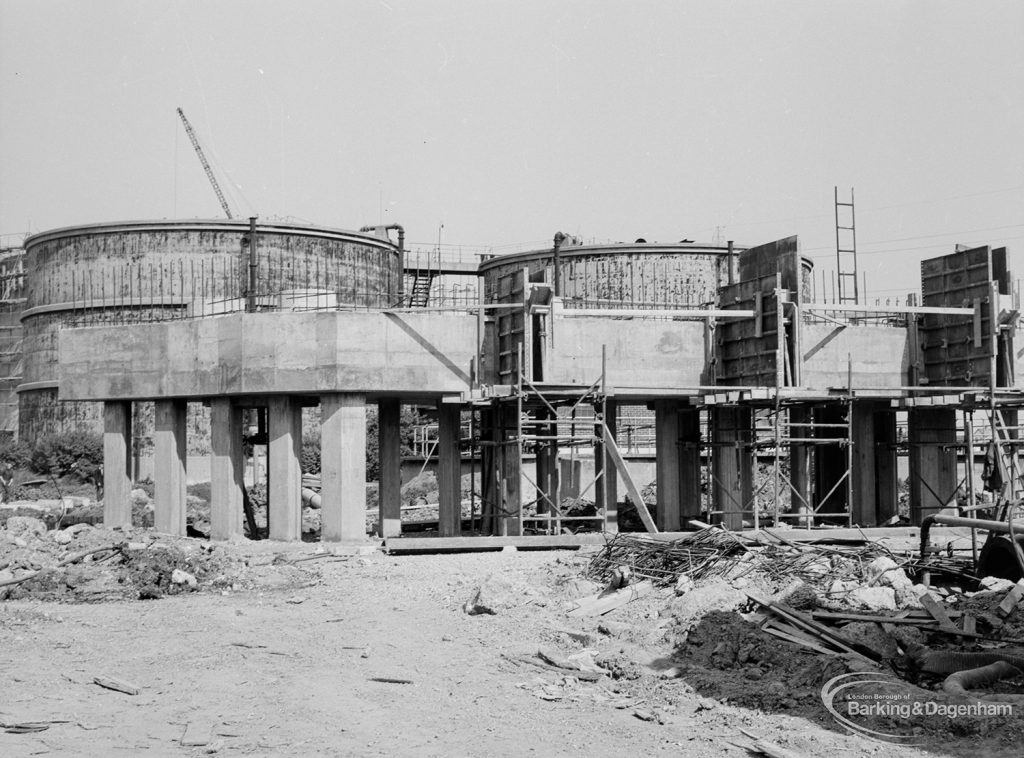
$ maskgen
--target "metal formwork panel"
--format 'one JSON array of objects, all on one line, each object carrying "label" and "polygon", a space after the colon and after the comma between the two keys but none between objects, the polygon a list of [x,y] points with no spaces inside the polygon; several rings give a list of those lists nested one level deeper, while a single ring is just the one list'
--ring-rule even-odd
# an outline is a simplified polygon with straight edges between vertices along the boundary
[{"label": "metal formwork panel", "polygon": [[777,300],[775,294],[777,279],[775,274],[721,288],[721,304],[724,309],[759,310],[761,317],[723,321],[717,328],[717,356],[716,376],[719,382],[726,384],[776,386],[778,366],[778,347]]},{"label": "metal formwork panel", "polygon": [[922,305],[929,307],[976,307],[978,312],[973,315],[950,315],[924,314],[919,329],[925,375],[929,384],[951,386],[991,386],[993,359],[996,354],[996,325],[993,320],[992,299],[997,290],[993,283],[998,274],[1005,278],[1005,249],[994,251],[985,246],[921,261]]},{"label": "metal formwork panel", "polygon": [[[502,309],[496,319],[498,335],[498,371],[500,384],[517,384],[519,371],[519,351],[524,347],[525,331],[524,309]],[[523,303],[525,296],[525,269],[517,269],[503,274],[497,278],[497,303]]]}]

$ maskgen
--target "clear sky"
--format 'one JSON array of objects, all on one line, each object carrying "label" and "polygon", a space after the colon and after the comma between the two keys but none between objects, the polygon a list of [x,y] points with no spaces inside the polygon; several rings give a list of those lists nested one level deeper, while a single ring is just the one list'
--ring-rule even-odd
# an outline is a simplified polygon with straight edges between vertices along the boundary
[{"label": "clear sky", "polygon": [[1024,2],[862,1],[584,1],[210,0],[0,0],[0,233],[7,235],[84,223],[146,218],[218,218],[221,210],[174,110],[186,110],[237,215],[295,219],[345,229],[382,221],[404,224],[411,242],[489,247],[498,252],[547,245],[557,230],[600,241],[733,239],[747,245],[796,234],[821,271],[834,266],[833,186],[856,191],[858,240],[869,296],[893,296],[918,288],[918,260],[952,251],[955,243],[1007,244],[1016,278],[1024,269]]}]

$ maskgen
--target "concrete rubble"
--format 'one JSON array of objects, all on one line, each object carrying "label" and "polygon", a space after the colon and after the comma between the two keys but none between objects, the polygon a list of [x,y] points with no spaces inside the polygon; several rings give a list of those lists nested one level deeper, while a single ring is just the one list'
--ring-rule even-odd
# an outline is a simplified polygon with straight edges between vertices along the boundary
[{"label": "concrete rubble", "polygon": [[[811,714],[821,713],[821,688],[834,677],[854,672],[875,672],[892,682],[880,687],[951,703],[965,691],[958,676],[985,689],[969,693],[988,702],[1018,702],[1024,695],[1024,668],[1013,668],[1024,657],[1024,602],[1015,601],[1008,614],[999,614],[1017,584],[989,577],[973,584],[932,575],[930,586],[920,583],[926,568],[913,558],[866,539],[858,544],[788,544],[782,539],[751,540],[711,528],[671,541],[618,534],[580,566],[577,574],[601,589],[583,598],[563,592],[573,584],[563,576],[555,586],[571,627],[560,626],[557,638],[563,649],[557,656],[548,648],[526,658],[526,665],[548,670],[556,680],[534,679],[530,690],[544,701],[610,697],[607,689],[593,689],[608,681],[613,693],[637,695],[628,703],[643,705],[637,718],[663,724],[673,705],[654,696],[659,679],[679,680],[715,701],[759,709]],[[954,727],[965,734],[997,729],[1024,738],[1024,719],[1013,717],[964,719]],[[915,733],[940,734],[954,726],[923,718],[909,722]],[[990,664],[995,673],[973,675],[958,668],[958,657],[970,653],[963,666]],[[584,652],[602,676],[597,680],[580,679],[582,669],[591,678],[595,670],[581,667],[572,657]],[[467,611],[495,580],[491,576],[473,592]],[[650,584],[652,591],[627,593]]]},{"label": "concrete rubble", "polygon": [[43,519],[12,515],[0,529],[0,600],[31,599],[55,601],[90,602],[119,599],[154,599],[190,591],[223,592],[296,588],[318,580],[319,569],[311,561],[295,562],[256,546],[260,543],[215,543],[191,538],[166,536],[144,529],[108,529],[80,523],[49,531]]}]

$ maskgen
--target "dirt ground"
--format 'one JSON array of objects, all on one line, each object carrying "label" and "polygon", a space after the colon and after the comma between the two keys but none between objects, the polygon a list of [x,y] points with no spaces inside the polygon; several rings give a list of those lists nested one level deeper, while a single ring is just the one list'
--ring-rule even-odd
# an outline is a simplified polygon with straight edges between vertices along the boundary
[{"label": "dirt ground", "polygon": [[[293,573],[276,575],[255,590],[238,585],[147,600],[121,600],[86,603],[10,599],[0,604],[0,723],[49,722],[49,729],[32,733],[0,732],[0,756],[108,755],[411,756],[604,756],[637,755],[738,756],[751,754],[729,743],[750,743],[743,730],[804,756],[1020,755],[1020,747],[991,736],[925,735],[926,748],[897,747],[845,734],[820,706],[784,699],[767,711],[735,706],[701,693],[703,669],[671,658],[672,649],[657,637],[659,599],[644,599],[599,618],[567,619],[566,600],[587,590],[578,578],[587,559],[585,552],[517,552],[387,557],[384,553],[303,561]],[[616,672],[592,682],[515,660],[536,654],[539,645],[566,655],[590,648]],[[505,577],[518,600],[495,615],[467,615],[463,606],[488,575]],[[105,676],[132,683],[141,690],[134,696],[100,687],[93,678]],[[255,563],[282,545],[250,546]],[[770,674],[748,684],[752,690],[770,686]],[[664,678],[664,669],[680,664],[681,678]],[[576,639],[562,630],[585,633]],[[294,547],[309,554],[313,545]]]}]

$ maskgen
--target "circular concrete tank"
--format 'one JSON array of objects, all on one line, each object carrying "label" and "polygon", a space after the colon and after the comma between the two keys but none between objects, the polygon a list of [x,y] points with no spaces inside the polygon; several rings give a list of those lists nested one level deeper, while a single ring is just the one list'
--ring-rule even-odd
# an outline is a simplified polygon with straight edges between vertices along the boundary
[{"label": "circular concrete tank", "polygon": [[[606,245],[563,245],[559,251],[561,295],[569,306],[574,302],[595,305],[604,302],[627,303],[635,307],[697,307],[715,302],[718,288],[729,282],[729,250],[725,245],[639,243]],[[505,302],[508,297],[501,282],[525,269],[532,280],[555,282],[553,249],[547,249],[502,256],[483,261],[481,268],[488,302]],[[743,248],[734,248],[736,256]]]},{"label": "circular concrete tank", "polygon": [[[250,223],[244,220],[202,220],[194,221],[137,221],[63,228],[34,235],[25,241],[26,308],[21,318],[24,330],[24,370],[19,392],[19,437],[30,442],[45,434],[81,429],[99,430],[100,404],[57,401],[58,364],[57,335],[61,327],[150,321],[209,316],[245,310],[247,304],[259,310],[348,307],[386,307],[395,303],[402,273],[398,246],[375,234],[282,223],[257,223],[255,261],[249,255]],[[249,292],[250,263],[255,274],[255,290]]]},{"label": "circular concrete tank", "polygon": [[[717,303],[717,290],[729,283],[729,251],[727,246],[686,242],[671,244],[637,242],[600,245],[564,245],[559,249],[560,293],[569,308],[574,304],[597,305],[606,302],[627,304],[632,307],[679,308],[708,306]],[[487,302],[511,302],[509,281],[525,269],[531,281],[555,282],[553,249],[546,249],[500,256],[483,261],[480,266]],[[810,297],[812,261],[802,257],[802,283],[804,300]],[[734,246],[733,251],[733,274],[736,274],[739,254],[746,247]]]}]

